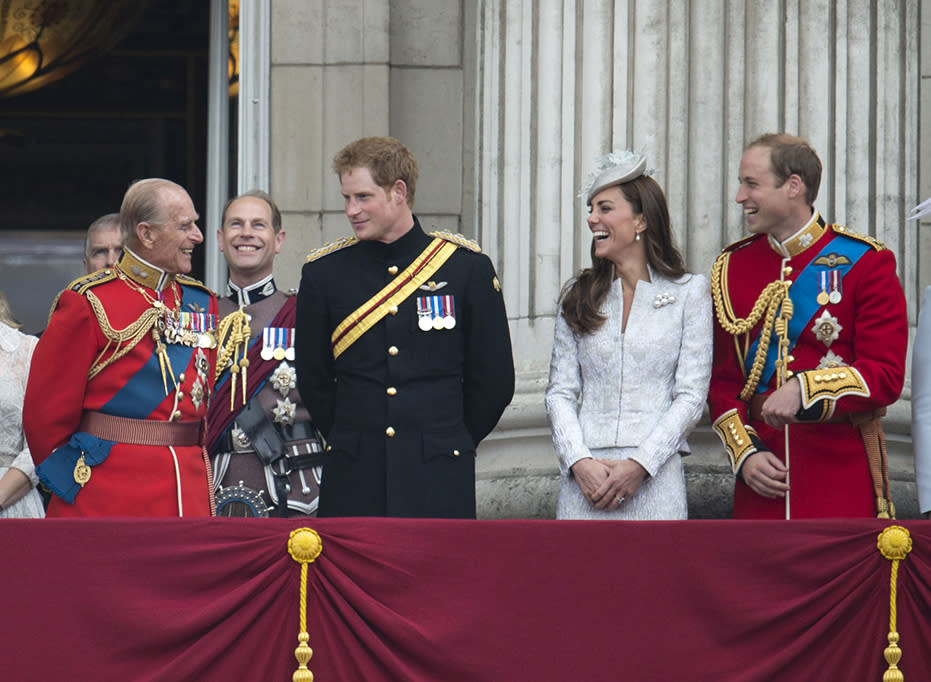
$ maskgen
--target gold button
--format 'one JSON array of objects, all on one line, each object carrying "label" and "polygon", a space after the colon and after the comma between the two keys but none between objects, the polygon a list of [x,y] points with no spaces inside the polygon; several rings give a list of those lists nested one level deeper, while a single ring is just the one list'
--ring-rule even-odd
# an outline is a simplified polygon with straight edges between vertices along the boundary
[{"label": "gold button", "polygon": [[173,414],[173,418],[178,419],[182,416],[182,414],[180,410],[176,410]]},{"label": "gold button", "polygon": [[790,355],[789,354],[786,358],[786,364],[794,362],[795,360],[794,356]]},{"label": "gold button", "polygon": [[736,440],[737,445],[743,445],[744,442],[743,439],[738,437]]},{"label": "gold button", "polygon": [[328,452],[332,451],[332,446],[328,445],[326,449]]},{"label": "gold button", "polygon": [[783,270],[783,273],[785,277],[787,277],[792,274],[793,270],[791,266],[785,266]]},{"label": "gold button", "polygon": [[396,315],[398,312],[398,307],[394,305],[391,305],[388,310],[391,315]]},{"label": "gold button", "polygon": [[391,396],[395,396],[397,393],[397,389],[394,387],[388,387],[386,391],[387,395]]},{"label": "gold button", "polygon": [[386,430],[385,434],[389,437],[393,437],[395,435],[395,431],[392,426],[391,428],[390,425]]},{"label": "gold button", "polygon": [[388,354],[392,356],[397,356],[399,352],[399,349],[395,346],[390,346],[388,350]]},{"label": "gold button", "polygon": [[794,372],[790,370],[787,370],[785,374],[787,378],[791,378],[794,374]]},{"label": "gold button", "polygon": [[179,383],[183,383],[185,379],[185,375],[183,372],[179,375],[178,379]]},{"label": "gold button", "polygon": [[847,376],[845,372],[840,372],[839,374],[839,378],[843,380],[846,379]]},{"label": "gold button", "polygon": [[388,273],[392,275],[396,275],[398,271],[398,267],[394,265],[388,267]]},{"label": "gold button", "polygon": [[453,455],[458,457],[459,455],[460,457],[460,451],[458,450],[453,450]]}]

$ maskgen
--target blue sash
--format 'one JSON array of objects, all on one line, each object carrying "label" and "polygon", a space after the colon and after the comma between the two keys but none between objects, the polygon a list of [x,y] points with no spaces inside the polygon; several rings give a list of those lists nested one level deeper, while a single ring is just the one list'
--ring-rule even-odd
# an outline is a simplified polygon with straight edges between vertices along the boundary
[{"label": "blue sash", "polygon": [[[789,349],[794,347],[800,335],[822,307],[817,301],[815,292],[820,290],[821,272],[839,271],[841,279],[871,247],[868,243],[838,235],[834,236],[799,274],[788,291],[794,307],[794,313],[788,324]],[[765,393],[776,370],[775,364],[778,350],[778,337],[773,330],[760,381],[756,389],[757,393]],[[815,265],[820,258],[832,253],[846,257],[848,262],[831,267],[826,264]],[[750,372],[760,339],[759,335],[751,345],[744,361],[746,373]]]}]

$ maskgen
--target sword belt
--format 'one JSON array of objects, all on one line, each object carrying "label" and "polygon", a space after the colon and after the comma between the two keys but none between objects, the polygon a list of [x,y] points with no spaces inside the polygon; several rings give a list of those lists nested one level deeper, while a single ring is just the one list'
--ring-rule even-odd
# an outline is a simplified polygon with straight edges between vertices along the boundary
[{"label": "sword belt", "polygon": [[154,446],[195,446],[201,444],[203,432],[202,420],[194,422],[170,422],[122,417],[94,411],[86,410],[83,414],[78,430],[85,432],[102,439],[128,444]]}]

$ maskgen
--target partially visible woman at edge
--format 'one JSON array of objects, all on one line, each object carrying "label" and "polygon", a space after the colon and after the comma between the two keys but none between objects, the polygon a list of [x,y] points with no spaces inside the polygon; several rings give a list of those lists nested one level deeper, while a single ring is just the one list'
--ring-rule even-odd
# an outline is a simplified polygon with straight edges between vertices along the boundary
[{"label": "partially visible woman at edge", "polygon": [[712,358],[712,308],[708,278],[687,272],[672,239],[668,209],[663,191],[646,170],[646,157],[627,151],[617,151],[601,158],[582,193],[589,207],[588,227],[592,235],[592,264],[567,282],[560,297],[545,401],[562,477],[555,516],[560,519],[684,519],[688,517],[685,479],[681,456],[689,453],[687,437],[701,416],[709,384]]},{"label": "partially visible woman at edge", "polygon": [[35,487],[38,482],[30,451],[25,440],[22,421],[22,412],[25,389],[32,354],[38,339],[17,331],[21,326],[13,317],[6,297],[0,292],[0,518],[43,518],[45,514],[41,497]]}]

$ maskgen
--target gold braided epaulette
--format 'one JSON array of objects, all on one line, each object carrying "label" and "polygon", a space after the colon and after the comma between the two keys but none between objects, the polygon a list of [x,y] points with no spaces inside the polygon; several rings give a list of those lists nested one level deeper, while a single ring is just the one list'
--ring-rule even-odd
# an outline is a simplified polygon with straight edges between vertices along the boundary
[{"label": "gold braided epaulette", "polygon": [[83,276],[72,281],[66,288],[83,295],[91,288],[116,279],[117,275],[112,268],[105,268]]},{"label": "gold braided epaulette", "polygon": [[212,296],[217,295],[201,281],[189,276],[181,274],[176,274],[175,278],[178,283],[185,286],[189,286],[200,289]]},{"label": "gold braided epaulette", "polygon": [[477,253],[481,253],[481,247],[477,242],[464,236],[464,235],[443,230],[429,232],[429,236],[440,238]]},{"label": "gold braided epaulette", "polygon": [[722,253],[732,252],[747,245],[762,236],[758,234],[752,234],[726,246],[722,249]]},{"label": "gold braided epaulette", "polygon": [[867,234],[855,232],[850,230],[846,226],[834,224],[833,229],[837,234],[857,240],[861,241],[870,245],[874,250],[878,251],[887,250],[888,247],[877,239]]},{"label": "gold braided epaulette", "polygon": [[320,258],[358,243],[359,239],[354,236],[349,237],[344,237],[313,250],[307,255],[306,262],[312,262]]}]

